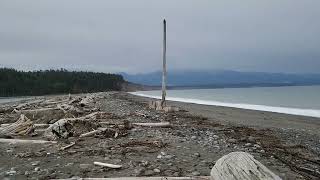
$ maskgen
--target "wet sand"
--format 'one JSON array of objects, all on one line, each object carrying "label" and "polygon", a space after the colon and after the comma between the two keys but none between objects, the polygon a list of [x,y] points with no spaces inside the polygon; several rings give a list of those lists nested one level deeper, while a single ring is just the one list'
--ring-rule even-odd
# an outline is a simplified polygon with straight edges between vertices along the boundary
[{"label": "wet sand", "polygon": [[[305,131],[312,134],[320,135],[320,118],[311,117],[285,114],[270,112],[251,110],[241,109],[237,108],[225,107],[209,105],[202,105],[190,103],[178,102],[172,101],[168,101],[168,105],[180,107],[185,110],[189,111],[189,113],[196,115],[201,115],[225,125],[236,125],[252,127],[259,128],[268,128],[272,129],[276,128],[293,129],[301,131]],[[144,101],[147,101],[153,98],[149,98],[133,95],[129,95],[133,98]]]}]

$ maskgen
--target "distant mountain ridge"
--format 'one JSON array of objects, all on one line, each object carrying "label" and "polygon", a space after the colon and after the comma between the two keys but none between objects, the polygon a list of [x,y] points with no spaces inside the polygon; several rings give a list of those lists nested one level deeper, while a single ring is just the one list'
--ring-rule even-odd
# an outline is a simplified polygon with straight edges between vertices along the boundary
[{"label": "distant mountain ridge", "polygon": [[[215,70],[213,71],[168,71],[168,86],[175,87],[235,87],[258,86],[273,86],[296,85],[320,85],[320,74],[295,74],[277,73],[255,72],[243,72],[227,70]],[[132,75],[125,73],[120,73],[124,78],[126,80],[130,82],[151,86],[160,86],[161,84],[162,72],[159,71],[150,73],[142,74],[136,74]]]}]

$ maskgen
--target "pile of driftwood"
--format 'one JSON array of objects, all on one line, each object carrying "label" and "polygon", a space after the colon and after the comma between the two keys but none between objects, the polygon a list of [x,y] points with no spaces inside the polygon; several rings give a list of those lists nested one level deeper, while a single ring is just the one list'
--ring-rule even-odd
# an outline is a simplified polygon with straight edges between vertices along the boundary
[{"label": "pile of driftwood", "polygon": [[[101,120],[107,120],[112,114],[104,112],[100,112],[96,107],[95,104],[99,99],[104,98],[104,93],[95,93],[84,96],[79,95],[79,96],[53,97],[49,99],[41,98],[12,106],[12,112],[21,116],[16,122],[9,124],[2,124],[0,127],[0,137],[8,137],[12,138],[15,136],[25,136],[30,135],[34,136],[40,133],[48,140],[65,139],[71,137],[79,137],[100,136],[117,138],[126,135],[128,130],[134,126],[151,127],[170,127],[170,123],[166,122],[152,123],[131,123],[127,121],[117,124],[111,124],[107,122],[101,122]],[[147,116],[140,113],[136,113],[140,116]]]},{"label": "pile of driftwood", "polygon": [[[38,98],[34,100],[19,104],[8,107],[2,108],[1,112],[4,113],[11,113],[19,115],[19,119],[15,122],[10,124],[1,124],[0,129],[0,137],[9,137],[26,135],[35,134],[35,129],[48,127],[52,129],[52,125],[58,122],[63,124],[65,128],[67,123],[73,122],[77,120],[81,120],[89,118],[94,115],[91,112],[99,111],[93,106],[97,99],[104,97],[100,94],[93,94],[82,97],[81,96],[71,97],[71,96],[63,98],[59,97],[55,97],[48,99],[42,98]],[[91,113],[90,116],[85,114]],[[64,137],[63,135],[60,137]]]}]

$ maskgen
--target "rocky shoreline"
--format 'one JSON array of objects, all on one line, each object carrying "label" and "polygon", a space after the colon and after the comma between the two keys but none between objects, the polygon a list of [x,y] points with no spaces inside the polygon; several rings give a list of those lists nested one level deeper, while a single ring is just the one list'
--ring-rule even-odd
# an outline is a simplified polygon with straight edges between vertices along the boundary
[{"label": "rocky shoreline", "polygon": [[[223,156],[231,152],[242,151],[250,153],[258,160],[283,179],[315,179],[320,178],[320,163],[319,136],[294,129],[280,129],[259,128],[230,124],[225,124],[206,116],[201,116],[182,106],[182,111],[169,113],[148,109],[148,99],[138,97],[122,92],[107,92],[90,95],[86,94],[67,96],[45,96],[27,100],[23,102],[0,105],[0,124],[6,124],[15,123],[22,113],[35,124],[53,124],[62,119],[77,119],[72,121],[73,131],[64,137],[51,136],[57,143],[34,144],[6,143],[0,143],[0,178],[17,179],[33,178],[38,179],[61,178],[97,177],[160,176],[208,176],[216,161]],[[44,135],[46,129],[35,129],[32,133],[21,136],[14,135],[12,138],[39,140],[48,140]],[[134,126],[135,123],[160,123],[169,122],[171,127],[148,127]],[[95,161],[121,165],[121,167],[116,169],[93,165]],[[100,127],[105,130],[88,137],[80,137],[82,133],[87,133]],[[80,102],[89,97],[96,97],[89,100],[82,106]],[[91,122],[84,125],[79,119],[83,118]],[[74,101],[78,98],[79,102]]]}]

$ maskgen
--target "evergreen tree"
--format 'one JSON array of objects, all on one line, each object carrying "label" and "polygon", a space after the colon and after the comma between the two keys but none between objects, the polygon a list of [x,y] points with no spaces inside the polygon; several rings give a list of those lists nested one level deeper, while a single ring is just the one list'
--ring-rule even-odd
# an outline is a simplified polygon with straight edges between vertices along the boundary
[{"label": "evergreen tree", "polygon": [[125,81],[121,75],[113,74],[100,73],[90,72],[84,72],[68,71],[64,69],[56,70],[34,71],[25,72],[7,68],[0,68],[0,96],[24,96],[53,94],[72,93],[87,93],[116,90],[121,90],[121,86]]}]

